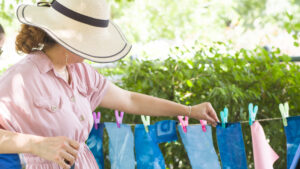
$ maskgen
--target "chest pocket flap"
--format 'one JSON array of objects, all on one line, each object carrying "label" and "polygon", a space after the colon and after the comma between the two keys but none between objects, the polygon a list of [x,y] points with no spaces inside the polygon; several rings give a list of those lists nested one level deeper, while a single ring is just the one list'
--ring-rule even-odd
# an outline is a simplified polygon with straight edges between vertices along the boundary
[{"label": "chest pocket flap", "polygon": [[36,107],[45,109],[51,112],[58,112],[61,108],[62,104],[62,100],[61,97],[49,97],[42,96],[38,97],[35,97],[33,101],[34,101],[33,103]]}]

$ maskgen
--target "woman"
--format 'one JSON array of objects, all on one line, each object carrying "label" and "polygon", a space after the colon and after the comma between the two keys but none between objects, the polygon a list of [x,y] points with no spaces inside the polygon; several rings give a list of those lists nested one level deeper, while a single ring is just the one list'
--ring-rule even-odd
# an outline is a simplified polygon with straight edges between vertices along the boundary
[{"label": "woman", "polygon": [[171,116],[186,115],[199,120],[203,119],[215,126],[218,120],[215,112],[210,103],[204,103],[193,106],[186,106],[162,99],[124,90],[111,83],[82,60],[86,59],[97,62],[111,62],[122,58],[128,53],[131,47],[117,26],[109,20],[109,10],[104,0],[57,0],[50,4],[40,2],[38,6],[22,5],[17,9],[17,17],[23,24],[16,41],[16,51],[29,54],[24,59],[6,71],[0,79],[0,125],[6,130],[0,130],[0,153],[24,153],[25,160],[29,169],[39,168],[56,169],[60,167],[68,168],[75,163],[75,169],[89,169],[98,168],[97,163],[85,143],[93,124],[92,112],[97,106],[124,111],[133,114],[141,114],[155,116]]},{"label": "woman", "polygon": [[[3,169],[20,169],[22,168],[19,156],[17,155],[19,154],[0,154],[0,168]],[[0,23],[0,57],[3,52],[2,48],[4,44],[5,40],[5,33],[4,29]],[[0,128],[1,130],[1,126],[0,124]]]},{"label": "woman", "polygon": [[1,24],[0,25],[0,57],[3,52],[2,48],[5,40],[5,32]]}]

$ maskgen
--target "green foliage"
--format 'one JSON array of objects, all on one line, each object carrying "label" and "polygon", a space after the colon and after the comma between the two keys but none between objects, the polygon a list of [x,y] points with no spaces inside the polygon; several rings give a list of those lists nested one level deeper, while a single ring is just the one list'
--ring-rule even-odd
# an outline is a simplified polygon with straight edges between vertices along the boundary
[{"label": "green foliage", "polygon": [[[230,46],[220,42],[209,46],[197,44],[192,48],[174,48],[171,52],[169,58],[163,61],[159,60],[150,61],[148,60],[125,60],[119,61],[116,70],[112,69],[99,71],[106,76],[118,75],[122,75],[122,80],[116,84],[125,89],[175,101],[180,103],[193,105],[208,101],[211,102],[217,112],[220,112],[226,105],[229,109],[229,122],[248,121],[247,107],[250,102],[257,104],[260,108],[256,118],[259,119],[280,117],[280,113],[278,109],[278,104],[282,102],[288,101],[290,105],[290,116],[299,115],[300,107],[298,103],[300,102],[300,66],[290,62],[290,58],[285,55],[281,55],[279,50],[269,53],[261,48],[257,48],[253,51],[242,49],[238,51],[232,51]],[[280,156],[274,167],[280,169],[285,168],[286,164],[285,159],[286,145],[284,132],[281,120],[276,121],[262,122],[266,135],[270,140],[271,145]],[[168,168],[190,168],[189,162],[185,151],[181,142],[161,144],[161,146]],[[254,168],[253,164],[251,134],[247,123],[243,124],[243,130],[244,138],[248,159],[249,168]],[[102,121],[115,121],[112,111],[107,109],[99,108],[103,115]],[[124,115],[124,123],[141,123],[140,116],[128,115]],[[172,119],[176,120],[176,118],[156,117],[152,117],[152,123],[165,119]],[[195,120],[191,120],[192,123],[199,123]],[[182,56],[190,54],[190,58]],[[105,140],[106,148],[109,140]],[[106,161],[107,168],[110,161]],[[104,152],[107,156],[107,147]]]},{"label": "green foliage", "polygon": [[299,40],[298,42],[300,35],[300,18],[296,18],[295,15],[288,13],[286,13],[286,16],[287,20],[284,24],[284,27],[289,34],[292,35],[293,39],[295,40],[293,44],[295,45],[293,46],[299,47]]}]

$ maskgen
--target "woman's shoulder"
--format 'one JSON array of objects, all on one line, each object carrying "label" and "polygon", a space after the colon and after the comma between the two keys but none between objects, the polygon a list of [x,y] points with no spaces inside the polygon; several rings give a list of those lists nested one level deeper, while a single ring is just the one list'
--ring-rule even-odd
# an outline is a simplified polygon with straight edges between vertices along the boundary
[{"label": "woman's shoulder", "polygon": [[30,58],[32,55],[33,54],[29,54],[15,64],[8,68],[0,77],[0,82],[1,80],[0,86],[9,83],[11,83],[19,79],[20,79],[22,83],[23,83],[28,80],[32,80],[30,79],[34,78],[34,74],[36,73],[37,69],[34,64],[30,59]]}]

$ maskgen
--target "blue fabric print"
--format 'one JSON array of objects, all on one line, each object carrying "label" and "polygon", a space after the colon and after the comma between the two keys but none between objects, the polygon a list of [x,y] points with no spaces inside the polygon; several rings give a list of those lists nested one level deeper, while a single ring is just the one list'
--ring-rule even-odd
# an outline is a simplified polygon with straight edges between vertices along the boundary
[{"label": "blue fabric print", "polygon": [[298,147],[300,143],[300,128],[299,130],[300,122],[300,116],[296,116],[292,117],[288,117],[287,120],[287,124],[288,124],[285,128],[284,126],[286,136],[287,144],[287,168],[290,168],[291,165],[294,157],[296,153]]},{"label": "blue fabric print", "polygon": [[105,124],[102,123],[98,124],[98,128],[96,131],[95,127],[93,127],[88,139],[86,143],[87,145],[90,149],[94,156],[99,167],[99,169],[104,169],[103,146],[103,133],[104,125]]},{"label": "blue fabric print", "polygon": [[22,169],[22,168],[19,156],[18,154],[0,154],[0,169]]},{"label": "blue fabric print", "polygon": [[135,149],[137,165],[137,169],[165,169],[165,161],[158,145],[158,143],[173,141],[177,138],[176,127],[176,122],[174,121],[169,120],[165,121],[161,121],[156,123],[156,124],[147,126],[149,130],[148,134],[145,130],[144,125],[140,124],[136,125],[135,128]]}]

